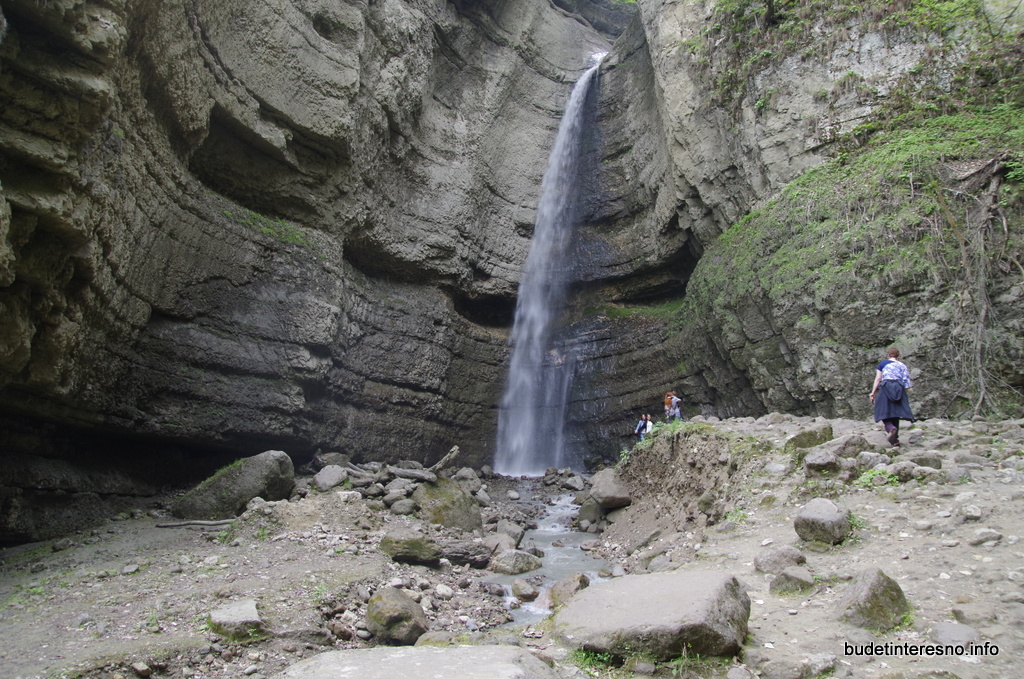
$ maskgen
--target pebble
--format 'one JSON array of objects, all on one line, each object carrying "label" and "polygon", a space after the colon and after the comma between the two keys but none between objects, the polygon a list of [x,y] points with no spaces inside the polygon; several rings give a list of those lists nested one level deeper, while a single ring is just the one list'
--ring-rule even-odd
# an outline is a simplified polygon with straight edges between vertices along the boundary
[{"label": "pebble", "polygon": [[255,674],[260,670],[256,665],[250,665],[242,672],[248,676]]},{"label": "pebble", "polygon": [[975,530],[973,535],[968,542],[972,546],[978,546],[990,542],[995,543],[1002,539],[1002,534],[990,528],[984,528]]}]

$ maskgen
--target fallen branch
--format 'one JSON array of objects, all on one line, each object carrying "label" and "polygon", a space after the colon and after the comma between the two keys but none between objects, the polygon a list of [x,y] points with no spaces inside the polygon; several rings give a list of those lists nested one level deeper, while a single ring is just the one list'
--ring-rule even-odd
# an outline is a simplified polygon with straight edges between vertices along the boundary
[{"label": "fallen branch", "polygon": [[460,453],[459,447],[455,444],[443,458],[432,466],[427,470],[435,473],[439,472],[447,466],[454,462],[458,457]]}]

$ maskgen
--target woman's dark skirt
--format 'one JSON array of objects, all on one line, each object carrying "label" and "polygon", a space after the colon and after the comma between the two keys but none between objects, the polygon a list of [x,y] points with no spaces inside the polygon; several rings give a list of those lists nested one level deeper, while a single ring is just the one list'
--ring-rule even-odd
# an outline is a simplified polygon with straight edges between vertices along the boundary
[{"label": "woman's dark skirt", "polygon": [[882,381],[875,399],[874,410],[874,418],[876,422],[888,419],[901,419],[911,421],[915,419],[911,410],[906,391],[900,382],[890,380]]}]

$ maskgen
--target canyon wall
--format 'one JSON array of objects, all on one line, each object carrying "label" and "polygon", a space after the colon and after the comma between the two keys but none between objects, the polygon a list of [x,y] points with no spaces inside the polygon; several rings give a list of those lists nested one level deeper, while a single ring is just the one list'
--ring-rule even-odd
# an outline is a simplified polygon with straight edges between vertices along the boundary
[{"label": "canyon wall", "polygon": [[[541,178],[569,89],[595,52],[607,52],[592,115],[590,178],[581,189],[586,218],[578,237],[579,286],[567,325],[583,358],[571,406],[573,445],[587,457],[609,458],[627,443],[636,413],[656,411],[666,389],[677,389],[691,414],[754,415],[771,410],[864,417],[873,367],[887,345],[898,340],[921,381],[922,415],[944,415],[959,393],[941,371],[953,358],[945,309],[962,292],[943,275],[913,277],[857,272],[820,292],[784,290],[743,279],[755,266],[731,264],[730,227],[841,150],[844,139],[897,97],[916,96],[907,79],[936,60],[933,32],[885,22],[888,10],[823,13],[812,2],[795,5],[768,24],[757,3],[735,3],[750,16],[723,15],[716,3],[690,0],[489,0],[218,0],[2,0],[9,31],[0,46],[0,472],[0,540],[44,536],[55,515],[66,527],[106,508],[100,499],[154,491],[222,461],[278,447],[302,463],[318,451],[344,451],[358,460],[435,460],[457,443],[467,464],[489,463],[520,269],[528,251]],[[1022,318],[1020,272],[994,268],[992,318]],[[947,71],[924,73],[941,86],[970,51],[949,51]],[[999,373],[1011,383],[1021,374],[1019,356],[1010,352]],[[33,510],[45,501],[58,508],[48,518]],[[988,170],[997,180],[1008,172],[1005,162]],[[752,29],[744,38],[726,20]],[[1020,232],[1013,212],[1006,231]]]}]

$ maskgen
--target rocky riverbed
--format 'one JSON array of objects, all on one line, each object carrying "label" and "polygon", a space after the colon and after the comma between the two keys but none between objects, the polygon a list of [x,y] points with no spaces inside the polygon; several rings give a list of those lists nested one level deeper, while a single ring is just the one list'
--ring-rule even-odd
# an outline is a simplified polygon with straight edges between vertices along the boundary
[{"label": "rocky riverbed", "polygon": [[[324,663],[369,653],[373,666],[398,671],[393,654],[411,649],[384,645],[367,617],[374,595],[395,589],[419,605],[427,625],[416,646],[431,643],[431,667],[456,661],[442,652],[463,646],[500,648],[458,663],[495,668],[492,677],[513,666],[525,677],[635,676],[806,677],[1003,677],[1018,674],[1024,642],[1024,573],[1018,536],[1024,526],[1024,430],[1019,422],[927,420],[904,431],[902,448],[895,452],[875,426],[865,422],[800,418],[775,414],[754,420],[696,421],[659,428],[650,442],[630,452],[614,474],[631,496],[628,508],[596,508],[589,488],[578,493],[582,513],[575,525],[593,533],[582,546],[612,563],[608,581],[590,586],[591,598],[616,581],[646,574],[696,581],[735,577],[750,603],[745,636],[736,656],[665,661],[636,646],[627,653],[580,652],[556,622],[511,626],[508,600],[472,548],[538,522],[549,500],[579,481],[569,473],[528,481],[483,475],[482,529],[475,533],[440,527],[415,514],[396,514],[379,498],[336,488],[320,492],[310,478],[299,478],[300,493],[279,502],[255,501],[233,525],[157,527],[174,521],[168,510],[178,498],[169,496],[97,528],[57,540],[5,549],[0,555],[0,677],[313,677],[313,658],[328,652],[360,650],[358,654],[321,656]],[[909,605],[889,629],[865,629],[841,617],[845,601],[862,574],[877,569],[899,586]],[[837,542],[804,540],[793,523],[813,499],[847,510],[848,533]],[[896,655],[893,646],[980,643],[987,653],[944,657]],[[412,532],[440,550],[423,563],[396,555],[388,540]],[[254,602],[255,619],[243,637],[227,634],[222,619],[244,602]],[[541,595],[553,583],[536,570],[517,576]],[[869,656],[850,651],[872,644],[890,645]]]}]

